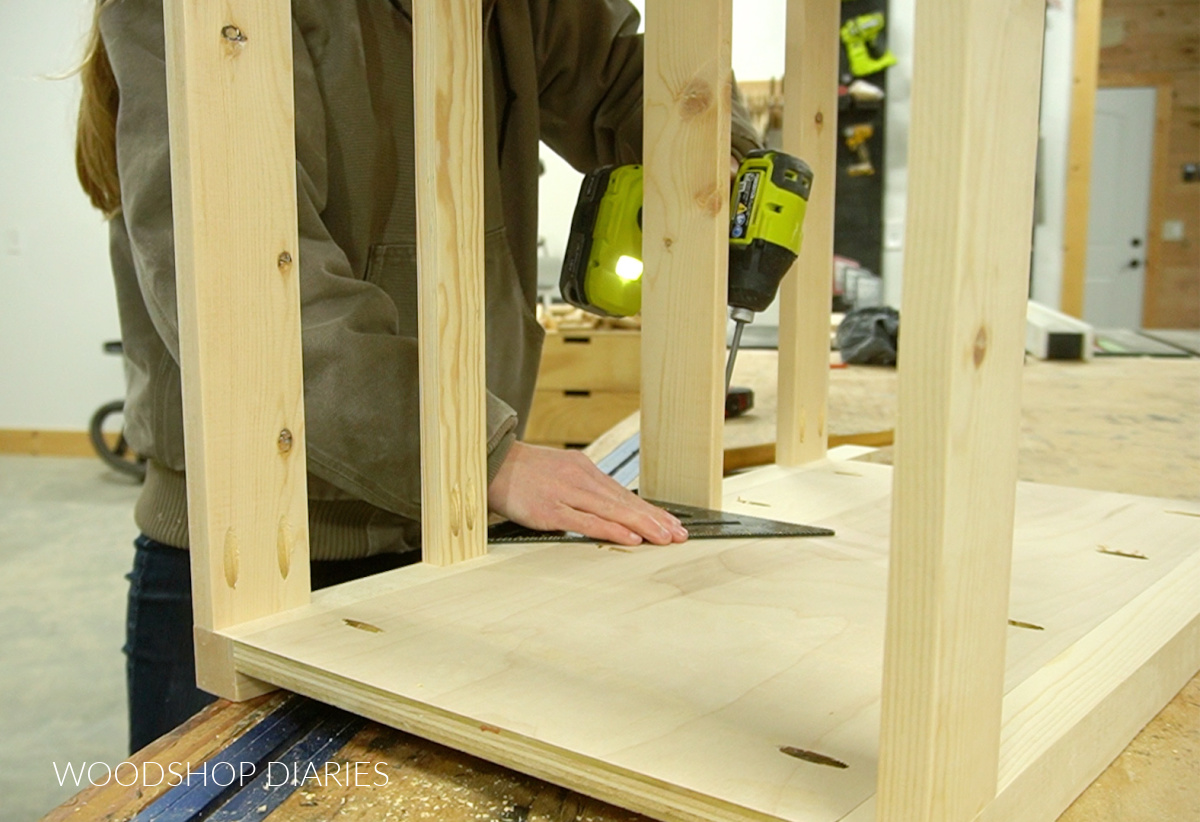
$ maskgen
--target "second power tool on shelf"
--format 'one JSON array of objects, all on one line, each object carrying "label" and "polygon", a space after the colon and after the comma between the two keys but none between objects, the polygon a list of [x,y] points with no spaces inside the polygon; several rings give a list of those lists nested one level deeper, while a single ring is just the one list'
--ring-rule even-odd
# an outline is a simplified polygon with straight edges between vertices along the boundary
[{"label": "second power tool on shelf", "polygon": [[[743,327],[773,302],[781,281],[798,255],[802,238],[802,226],[814,174],[804,161],[780,151],[765,149],[750,152],[741,163],[733,184],[730,204],[728,298],[735,329],[726,371],[727,390]],[[642,168],[638,165],[600,167],[584,177],[574,215],[559,284],[564,298],[571,304],[603,316],[631,316],[641,311],[642,247]]]}]

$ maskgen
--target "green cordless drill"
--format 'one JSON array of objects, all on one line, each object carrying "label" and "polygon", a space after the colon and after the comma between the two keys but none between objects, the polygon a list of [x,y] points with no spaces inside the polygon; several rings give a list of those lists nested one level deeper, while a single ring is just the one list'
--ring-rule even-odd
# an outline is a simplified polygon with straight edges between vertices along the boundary
[{"label": "green cordless drill", "polygon": [[[812,170],[801,159],[770,149],[751,151],[740,165],[732,189],[730,209],[728,299],[735,330],[726,369],[726,392],[728,387],[744,326],[775,299],[780,283],[799,253],[802,237],[802,226],[813,178]],[[585,175],[571,227],[560,280],[562,295],[569,303],[602,316],[631,316],[640,312],[642,266],[642,167],[637,165],[603,167]]]}]

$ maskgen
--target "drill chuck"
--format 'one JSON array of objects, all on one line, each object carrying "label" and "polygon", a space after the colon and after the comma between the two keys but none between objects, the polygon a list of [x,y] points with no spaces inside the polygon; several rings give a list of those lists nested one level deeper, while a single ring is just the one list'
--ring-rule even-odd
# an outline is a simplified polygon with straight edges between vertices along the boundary
[{"label": "drill chuck", "polygon": [[766,310],[773,301],[782,278],[790,268],[798,255],[790,249],[763,239],[756,239],[748,245],[730,247],[730,272],[728,292],[728,304],[735,308],[741,307],[757,313]]}]

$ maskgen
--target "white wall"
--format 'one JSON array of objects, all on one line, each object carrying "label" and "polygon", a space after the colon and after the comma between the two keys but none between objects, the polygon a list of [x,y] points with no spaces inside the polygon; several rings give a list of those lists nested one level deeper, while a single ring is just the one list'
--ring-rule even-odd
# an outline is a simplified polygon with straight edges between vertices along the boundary
[{"label": "white wall", "polygon": [[121,358],[101,353],[102,341],[119,338],[114,292],[108,263],[106,225],[85,199],[74,177],[73,136],[78,79],[55,81],[46,78],[73,67],[78,60],[93,0],[4,0],[0,5],[0,98],[5,113],[0,118],[0,428],[83,430],[96,407],[124,394]]},{"label": "white wall", "polygon": [[1031,296],[1035,300],[1056,309],[1060,308],[1061,298],[1069,127],[1073,70],[1074,12],[1075,0],[1062,0],[1061,6],[1047,5],[1039,131],[1038,222],[1034,229]]},{"label": "white wall", "polygon": [[883,211],[883,248],[881,262],[885,304],[898,308],[901,304],[906,218],[908,140],[910,120],[913,52],[913,36],[915,11],[914,0],[890,0],[886,20],[886,34],[888,46],[897,59],[896,64],[887,69],[887,97],[885,101],[886,136]]},{"label": "white wall", "polygon": [[[1042,82],[1037,222],[1033,230],[1032,298],[1058,309],[1060,301],[1069,115],[1073,64],[1073,25],[1075,0],[1062,0],[1061,5],[1048,4]],[[888,43],[899,62],[888,70],[886,170],[885,174],[883,275],[886,303],[899,308],[903,279],[903,254],[907,184],[907,162],[912,76],[914,0],[891,0],[887,19]]]}]

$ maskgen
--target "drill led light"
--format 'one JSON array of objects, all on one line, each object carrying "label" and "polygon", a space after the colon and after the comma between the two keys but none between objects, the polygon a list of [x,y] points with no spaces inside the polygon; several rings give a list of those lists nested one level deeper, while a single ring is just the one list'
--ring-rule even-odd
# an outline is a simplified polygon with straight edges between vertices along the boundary
[{"label": "drill led light", "polygon": [[623,255],[618,258],[615,267],[615,272],[619,278],[625,281],[630,282],[640,279],[643,273],[643,263],[639,260],[631,256]]}]

